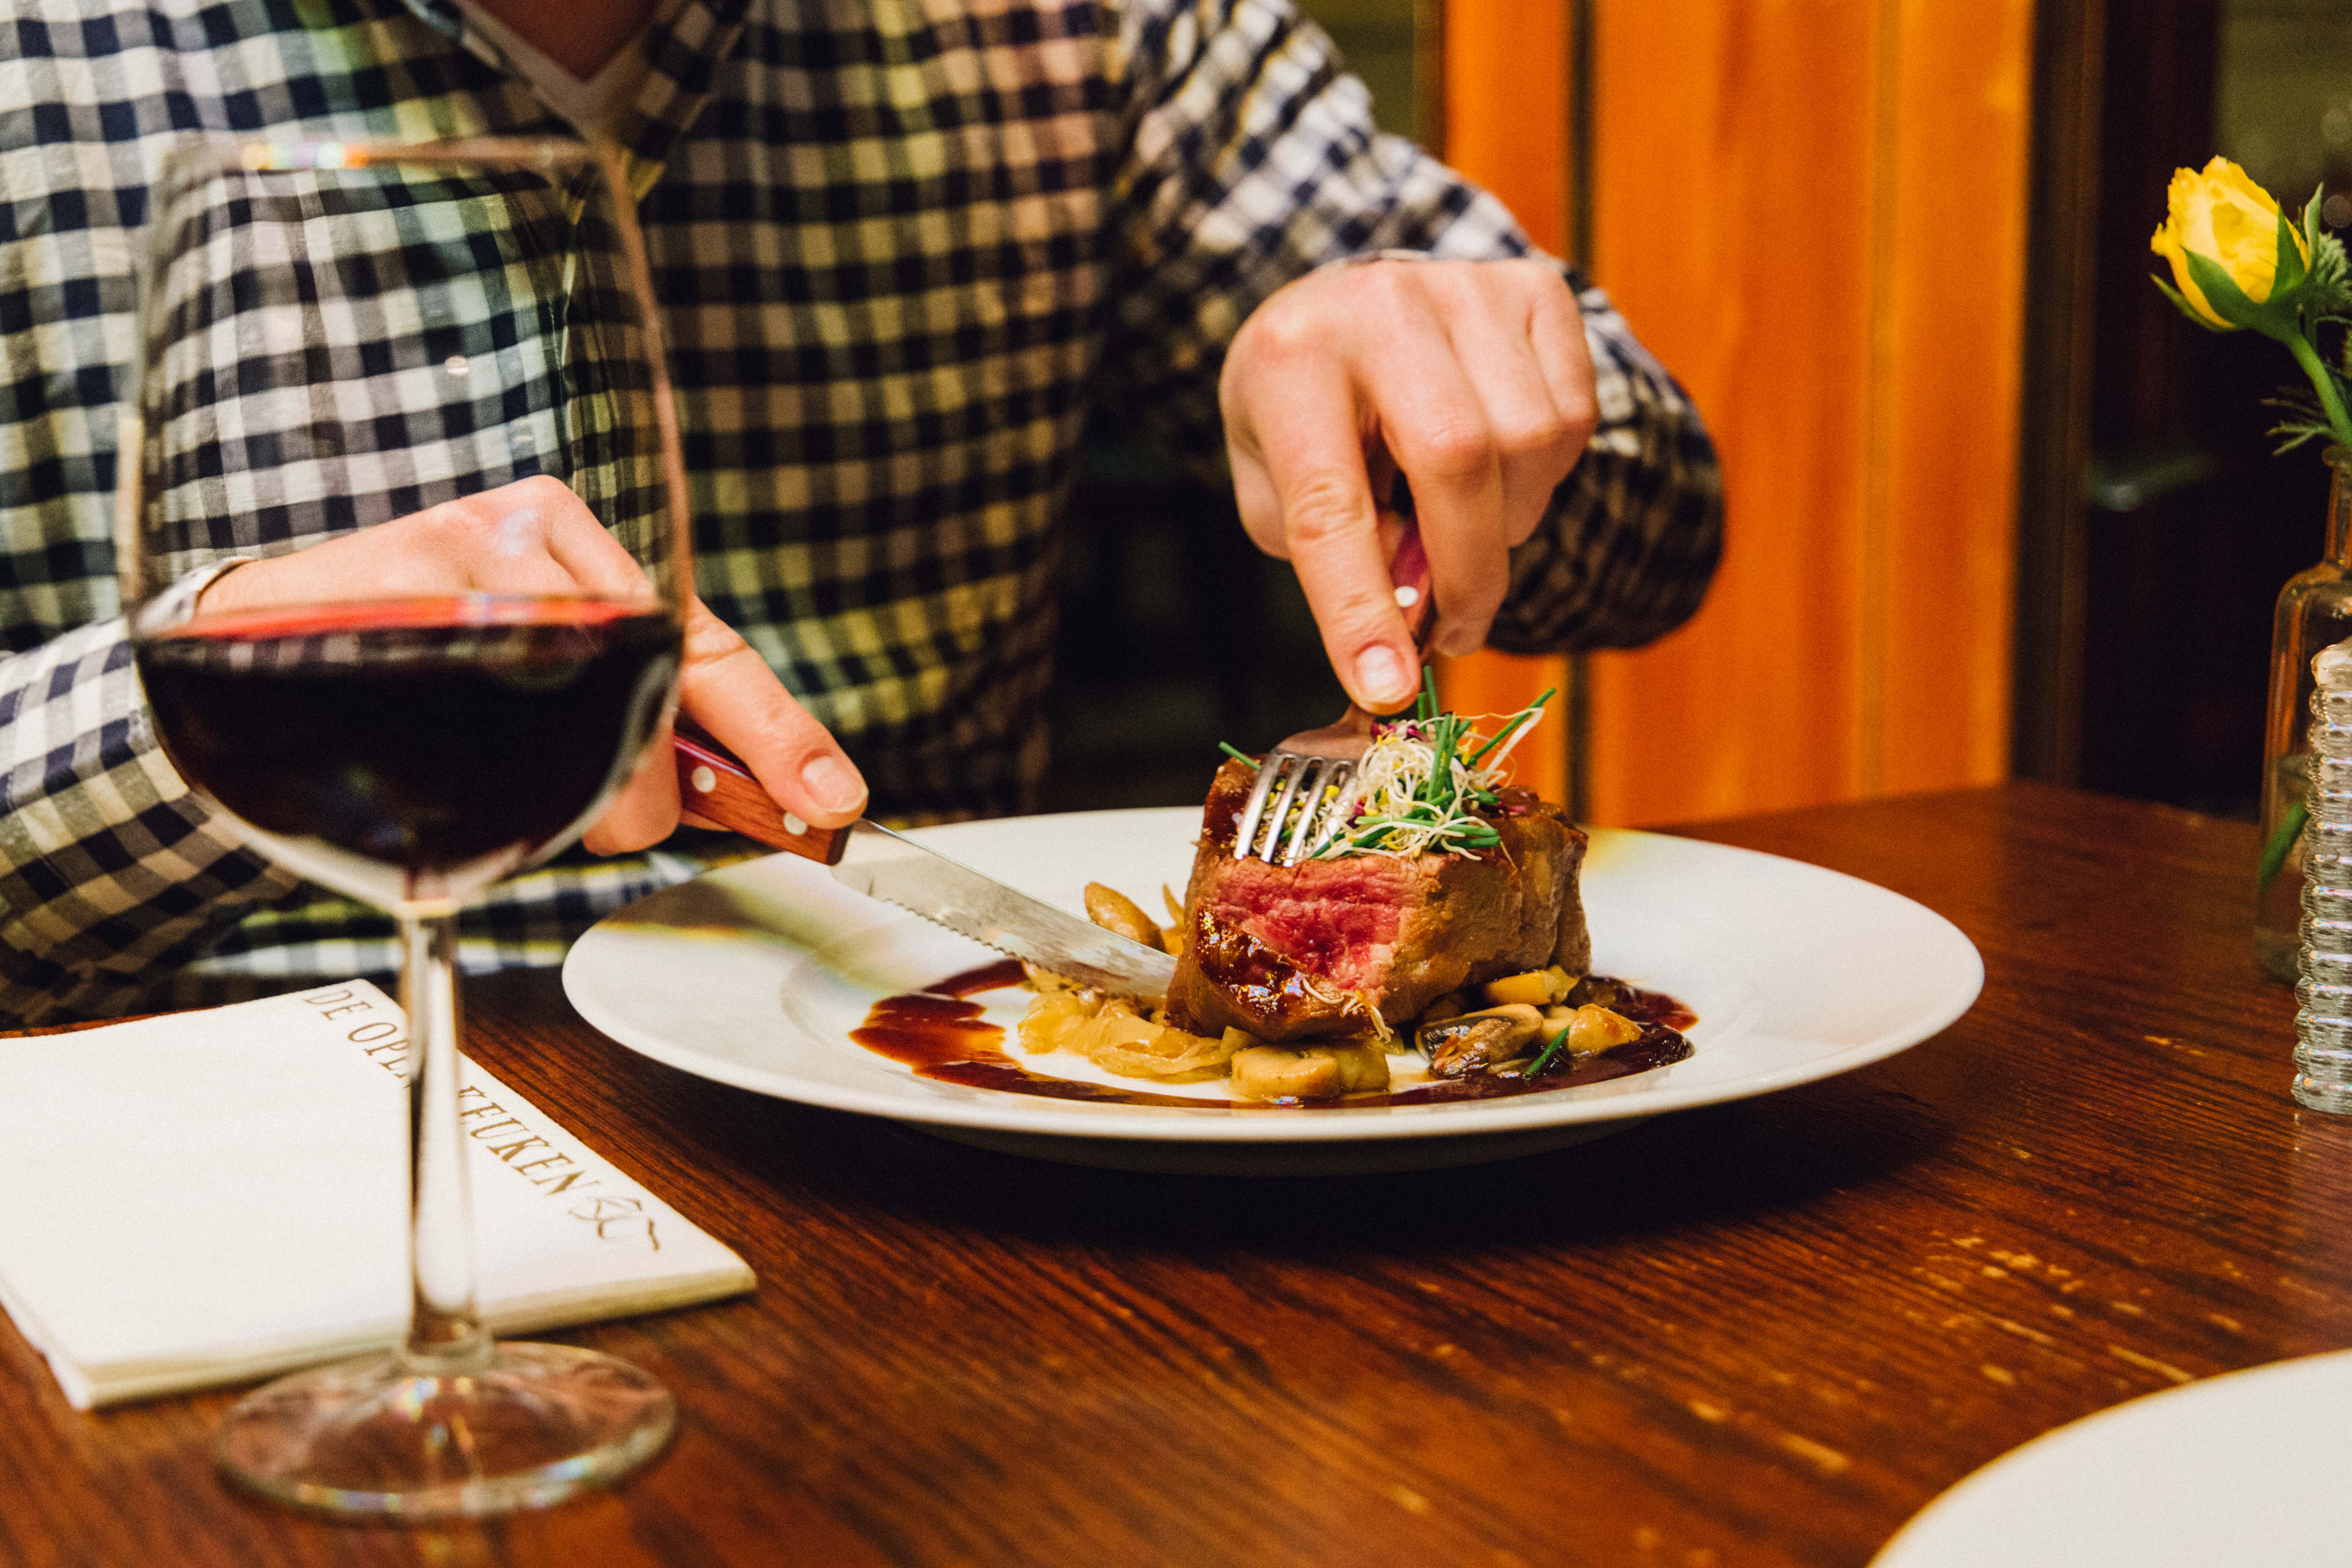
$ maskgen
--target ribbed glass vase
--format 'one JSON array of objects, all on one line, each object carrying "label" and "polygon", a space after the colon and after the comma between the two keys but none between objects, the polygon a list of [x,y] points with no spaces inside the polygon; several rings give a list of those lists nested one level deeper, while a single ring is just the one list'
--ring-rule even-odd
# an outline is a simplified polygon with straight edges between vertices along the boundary
[{"label": "ribbed glass vase", "polygon": [[2326,647],[2317,657],[2309,731],[2311,786],[2308,795],[2308,821],[2300,834],[2302,924],[2294,1098],[2307,1108],[2340,1114],[2352,1113],[2352,642]]},{"label": "ribbed glass vase", "polygon": [[2322,649],[2352,635],[2352,483],[2347,482],[2352,457],[2338,447],[2326,455],[2333,474],[2322,560],[2286,583],[2276,604],[2267,714],[2255,921],[2256,952],[2263,969],[2277,980],[2293,984],[2297,977],[2311,767],[2309,736],[2314,680],[2311,659]]}]

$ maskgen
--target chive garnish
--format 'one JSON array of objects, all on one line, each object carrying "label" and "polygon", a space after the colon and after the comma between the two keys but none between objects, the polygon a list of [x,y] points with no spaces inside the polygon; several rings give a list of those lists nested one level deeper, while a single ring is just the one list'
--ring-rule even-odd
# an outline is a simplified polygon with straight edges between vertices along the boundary
[{"label": "chive garnish", "polygon": [[1570,1033],[1570,1026],[1563,1026],[1523,1074],[1525,1078],[1531,1079],[1542,1074],[1563,1046]]},{"label": "chive garnish", "polygon": [[1557,688],[1548,688],[1535,701],[1511,719],[1468,760],[1468,765],[1475,767],[1487,753],[1523,726],[1531,724],[1539,719],[1546,706],[1557,691]]},{"label": "chive garnish", "polygon": [[1470,718],[1441,710],[1433,673],[1426,669],[1412,713],[1379,724],[1372,742],[1335,816],[1343,826],[1332,830],[1309,851],[1318,859],[1368,853],[1406,859],[1424,853],[1468,855],[1500,845],[1500,833],[1478,812],[1496,808],[1504,776],[1498,769],[1515,744],[1541,716],[1554,691],[1506,718],[1491,736],[1480,734]]}]

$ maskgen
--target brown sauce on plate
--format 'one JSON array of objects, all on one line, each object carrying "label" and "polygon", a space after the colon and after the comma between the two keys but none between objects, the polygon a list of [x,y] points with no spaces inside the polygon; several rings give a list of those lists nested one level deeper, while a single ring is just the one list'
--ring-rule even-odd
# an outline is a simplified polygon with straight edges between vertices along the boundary
[{"label": "brown sauce on plate", "polygon": [[851,1038],[870,1050],[910,1067],[918,1077],[960,1085],[1062,1100],[1200,1110],[1286,1110],[1398,1106],[1489,1100],[1589,1085],[1654,1069],[1687,1058],[1693,1048],[1683,1032],[1696,1022],[1696,1015],[1671,995],[1624,985],[1612,1009],[1644,1027],[1636,1040],[1534,1079],[1480,1073],[1459,1079],[1433,1079],[1404,1090],[1356,1095],[1307,1104],[1182,1097],[1056,1078],[1030,1071],[1004,1051],[1003,1028],[982,1021],[983,1006],[969,997],[1021,984],[1024,974],[1019,963],[1007,960],[950,976],[923,991],[885,997],[873,1005],[863,1026],[850,1032]]}]

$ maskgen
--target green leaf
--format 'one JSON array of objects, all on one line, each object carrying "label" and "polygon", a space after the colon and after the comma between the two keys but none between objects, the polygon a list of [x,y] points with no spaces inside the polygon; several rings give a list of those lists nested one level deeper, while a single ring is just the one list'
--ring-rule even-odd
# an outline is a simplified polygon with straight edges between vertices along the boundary
[{"label": "green leaf", "polygon": [[2262,850],[2257,869],[2257,892],[2266,889],[2278,874],[2308,820],[2308,811],[2305,803],[2297,802],[2293,805]]},{"label": "green leaf", "polygon": [[2352,308],[2352,264],[2347,264],[2344,243],[2335,235],[2323,231],[2315,237],[2311,274],[2303,292],[2303,310],[2312,321],[2345,320]]},{"label": "green leaf", "polygon": [[2151,280],[2190,322],[2207,331],[2217,333],[2226,333],[2239,329],[2216,324],[2202,314],[2168,281],[2160,275],[2151,274]]},{"label": "green leaf", "polygon": [[2314,441],[2332,443],[2334,438],[2333,429],[2322,421],[2309,421],[2291,424],[2284,423],[2272,426],[2265,434],[2280,438],[2273,449],[2273,454],[2282,456]]},{"label": "green leaf", "polygon": [[2310,250],[2310,278],[2305,295],[2305,310],[2322,317],[2342,310],[2352,299],[2352,290],[2347,290],[2344,247],[2340,240],[2325,226],[2322,219],[2325,183],[2316,187],[2303,214],[2303,230]]},{"label": "green leaf", "polygon": [[2334,443],[2335,436],[2317,400],[2309,391],[2289,385],[2281,389],[2281,395],[2263,399],[2263,405],[2280,411],[2282,417],[2264,432],[2278,440],[2273,454],[2283,455],[2313,441]]},{"label": "green leaf", "polygon": [[2274,294],[2260,305],[2250,300],[2220,264],[2195,251],[2183,253],[2190,278],[2218,316],[2236,326],[2254,330],[2283,342],[2301,337],[2299,312]]},{"label": "green leaf", "polygon": [[2276,220],[2276,240],[2277,253],[2273,282],[2269,301],[2275,304],[2288,303],[2300,289],[2307,275],[2308,268],[2294,228],[2283,210]]}]

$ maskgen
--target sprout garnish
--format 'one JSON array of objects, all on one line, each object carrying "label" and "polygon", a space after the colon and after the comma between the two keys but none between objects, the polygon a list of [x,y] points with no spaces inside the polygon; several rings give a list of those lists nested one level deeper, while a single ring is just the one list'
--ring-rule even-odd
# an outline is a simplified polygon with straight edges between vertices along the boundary
[{"label": "sprout garnish", "polygon": [[1469,718],[1440,711],[1433,674],[1427,671],[1413,715],[1377,726],[1373,741],[1330,817],[1339,826],[1313,848],[1310,858],[1367,854],[1410,859],[1423,854],[1453,854],[1475,858],[1478,851],[1499,845],[1499,833],[1475,809],[1496,805],[1508,754],[1539,720],[1552,689],[1505,720],[1491,736],[1477,733]]}]

